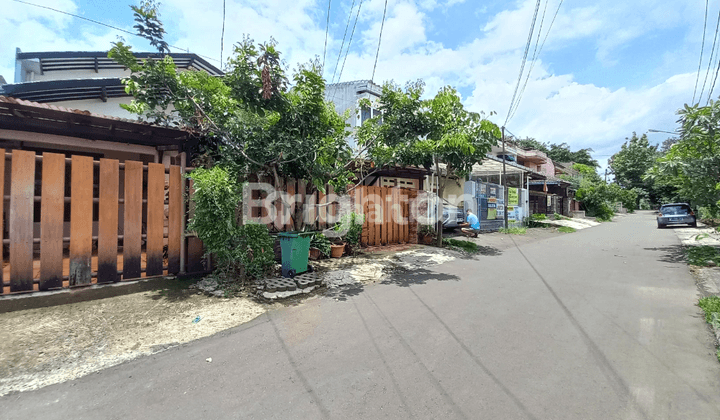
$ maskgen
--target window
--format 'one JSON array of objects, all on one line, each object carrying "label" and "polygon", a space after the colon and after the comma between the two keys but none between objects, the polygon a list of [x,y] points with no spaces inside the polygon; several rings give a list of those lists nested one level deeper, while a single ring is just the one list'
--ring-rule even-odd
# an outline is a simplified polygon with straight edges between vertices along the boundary
[{"label": "window", "polygon": [[371,109],[367,107],[363,107],[361,111],[361,119],[360,123],[362,124],[363,123],[367,120],[371,118]]}]

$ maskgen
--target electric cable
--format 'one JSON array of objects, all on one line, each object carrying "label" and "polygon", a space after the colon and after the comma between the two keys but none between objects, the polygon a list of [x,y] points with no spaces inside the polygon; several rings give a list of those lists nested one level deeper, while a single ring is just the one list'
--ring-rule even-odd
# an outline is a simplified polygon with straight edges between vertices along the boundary
[{"label": "electric cable", "polygon": [[331,83],[334,83],[335,76],[338,69],[347,34],[349,28],[349,24],[352,18],[352,12],[354,8],[355,0],[352,0],[351,8],[348,15],[348,19],[341,44],[341,46],[333,73],[333,75],[331,79]]},{"label": "electric cable", "polygon": [[699,102],[702,102],[702,97],[704,92],[708,77],[715,53],[718,34],[718,30],[720,27],[720,9],[718,12],[718,18],[716,24],[716,28],[713,42],[711,50],[711,54],[709,59],[707,68],[703,84],[699,98]]},{"label": "electric cable", "polygon": [[326,27],[325,40],[323,54],[322,70],[320,71],[324,72],[326,56],[329,27],[330,14],[331,0],[328,0],[328,5],[326,21]]},{"label": "electric cable", "polygon": [[531,24],[529,33],[528,38],[524,52],[523,58],[521,64],[520,72],[518,78],[508,111],[504,125],[504,127],[508,123],[510,116],[511,111],[515,102],[515,101],[522,78],[530,46],[532,42],[532,37],[541,0],[537,0],[533,17]]},{"label": "electric cable", "polygon": [[703,32],[701,48],[700,57],[694,90],[693,93],[693,97],[692,102],[695,103],[695,99],[702,63],[704,49],[707,21],[708,14],[709,0],[706,0],[705,12],[704,19]]},{"label": "electric cable", "polygon": [[[339,83],[341,79],[342,73],[344,69],[347,58],[351,45],[354,34],[359,17],[363,0],[360,0],[358,8],[356,17],[351,35],[349,39],[348,44],[343,62],[337,81]],[[334,99],[334,94],[333,97]]]},{"label": "electric cable", "polygon": [[383,14],[378,42],[378,45],[376,53],[375,61],[372,74],[371,81],[373,81],[375,73],[379,55],[379,51],[381,43],[382,35],[386,16],[387,6],[387,0],[385,0],[385,4]]},{"label": "electric cable", "polygon": [[[142,37],[136,33],[131,32],[124,29],[91,19],[81,16],[46,6],[36,4],[28,2],[21,0],[13,0],[13,1],[24,4],[53,11],[59,13],[63,14],[80,19],[116,30],[130,35]],[[200,54],[194,53],[198,56],[211,60],[218,62],[222,62],[220,60]],[[182,51],[187,51],[186,49],[172,45],[167,46]]]},{"label": "electric cable", "polygon": [[[528,74],[528,79],[534,68],[536,62],[536,58],[539,57],[542,51],[551,30],[557,17],[564,0],[560,0],[552,20],[546,32],[540,47],[537,52],[537,56],[534,56],[530,64],[530,68]],[[527,78],[523,87],[520,92],[519,98],[510,118],[514,116],[518,108],[520,100],[524,94],[525,88],[527,84]],[[541,23],[541,29],[542,27],[542,21]],[[546,5],[547,8],[547,2]]]},{"label": "electric cable", "polygon": [[226,0],[223,0],[223,17],[222,22],[221,43],[220,62],[221,68],[222,66],[222,62],[224,47],[224,34],[225,30],[226,10]]}]

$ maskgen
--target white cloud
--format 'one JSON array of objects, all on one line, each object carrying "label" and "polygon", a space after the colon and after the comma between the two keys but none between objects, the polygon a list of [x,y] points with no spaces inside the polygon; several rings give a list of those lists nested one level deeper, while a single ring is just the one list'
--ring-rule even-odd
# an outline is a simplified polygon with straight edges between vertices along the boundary
[{"label": "white cloud", "polygon": [[[598,0],[590,5],[565,1],[543,51],[561,52],[570,45],[587,44],[604,66],[618,66],[618,51],[656,30],[684,26],[689,30],[684,48],[676,51],[662,49],[663,63],[651,76],[646,87],[612,89],[596,84],[578,82],[573,74],[553,74],[553,63],[538,60],[509,128],[515,134],[552,142],[567,142],[575,148],[591,147],[599,154],[611,154],[632,131],[643,132],[649,128],[670,128],[675,119],[674,111],[690,97],[696,77],[678,64],[696,56],[693,52],[699,42],[704,4],[701,0],[670,2],[663,0]],[[375,81],[393,80],[400,83],[419,78],[425,79],[428,94],[434,94],[442,85],[450,84],[471,93],[464,98],[467,107],[475,111],[496,111],[495,121],[503,123],[514,90],[536,0],[507,1],[506,10],[494,13],[485,6],[477,28],[467,28],[476,38],[452,49],[430,35],[433,14],[461,7],[462,0],[398,0],[389,2]],[[224,44],[224,58],[230,57],[233,44],[248,34],[257,41],[277,40],[284,59],[292,66],[324,53],[326,0],[228,0]],[[67,30],[70,17],[9,2],[9,7],[0,18],[0,39],[5,40],[0,48],[0,74],[11,80],[15,45],[9,45],[8,39],[22,40],[24,50],[106,49],[115,34],[101,28],[91,33],[69,34]],[[171,43],[211,57],[219,57],[222,9],[192,0],[165,0],[162,5],[162,17]],[[364,2],[342,80],[367,79],[371,77],[385,0],[369,0]],[[328,40],[325,75],[329,79],[337,60],[351,1],[332,1],[330,36]],[[74,12],[78,7],[70,0],[45,0],[44,4]],[[547,29],[559,0],[550,0],[543,29]],[[474,2],[464,2],[467,10],[475,10]],[[21,37],[15,34],[34,34]]]}]

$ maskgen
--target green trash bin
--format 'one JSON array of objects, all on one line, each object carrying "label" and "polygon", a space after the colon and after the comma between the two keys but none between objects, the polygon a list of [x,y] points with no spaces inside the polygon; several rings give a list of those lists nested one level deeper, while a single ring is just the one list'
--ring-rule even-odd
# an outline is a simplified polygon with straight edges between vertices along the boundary
[{"label": "green trash bin", "polygon": [[287,278],[292,278],[299,274],[313,271],[313,267],[308,265],[308,261],[310,244],[313,233],[309,232],[297,233],[299,232],[282,232],[278,234],[280,239],[281,251],[282,275]]}]

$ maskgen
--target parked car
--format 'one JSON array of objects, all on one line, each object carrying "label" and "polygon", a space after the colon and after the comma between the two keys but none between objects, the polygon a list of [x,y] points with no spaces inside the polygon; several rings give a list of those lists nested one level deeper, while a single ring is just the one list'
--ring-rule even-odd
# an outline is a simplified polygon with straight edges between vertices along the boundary
[{"label": "parked car", "polygon": [[692,227],[696,227],[697,225],[696,217],[689,204],[685,203],[672,203],[663,205],[660,208],[657,217],[657,224],[658,228],[664,228],[669,225],[684,224],[690,225]]},{"label": "parked car", "polygon": [[443,215],[442,222],[444,228],[456,228],[460,224],[465,222],[465,217],[463,209],[460,208],[451,204],[445,200],[443,200]]}]

